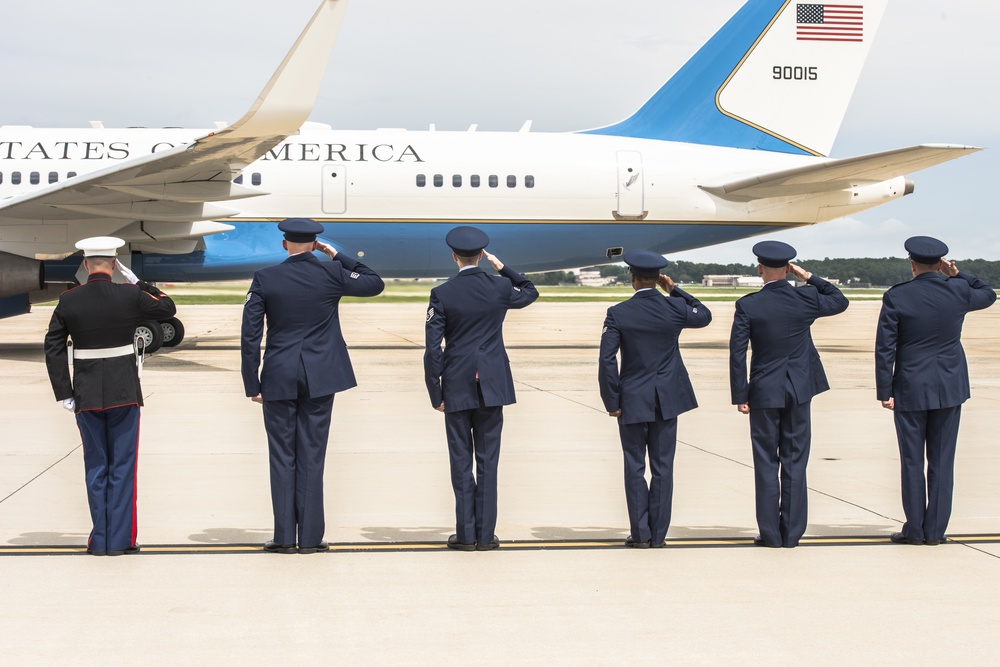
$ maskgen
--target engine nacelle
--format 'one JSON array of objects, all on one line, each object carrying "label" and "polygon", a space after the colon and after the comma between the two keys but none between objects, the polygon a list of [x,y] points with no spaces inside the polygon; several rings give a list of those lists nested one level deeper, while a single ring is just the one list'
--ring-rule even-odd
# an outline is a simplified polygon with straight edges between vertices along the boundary
[{"label": "engine nacelle", "polygon": [[0,252],[0,298],[23,294],[42,289],[44,279],[42,262],[40,261],[7,253]]}]

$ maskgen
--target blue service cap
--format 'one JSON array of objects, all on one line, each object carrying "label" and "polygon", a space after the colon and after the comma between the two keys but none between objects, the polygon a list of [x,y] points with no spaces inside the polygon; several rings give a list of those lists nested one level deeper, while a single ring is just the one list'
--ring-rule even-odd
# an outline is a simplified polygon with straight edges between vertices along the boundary
[{"label": "blue service cap", "polygon": [[937,239],[926,236],[917,236],[909,238],[905,241],[904,246],[913,261],[918,263],[927,265],[936,264],[948,253],[948,247],[944,243]]},{"label": "blue service cap", "polygon": [[760,264],[772,268],[780,268],[786,266],[797,254],[795,249],[788,244],[780,241],[761,241],[753,246],[752,251],[757,258]]},{"label": "blue service cap", "polygon": [[477,228],[469,226],[460,226],[449,231],[445,239],[448,246],[458,255],[468,257],[475,256],[489,244],[489,238],[487,234],[481,230]]},{"label": "blue service cap", "polygon": [[668,262],[662,255],[648,250],[631,250],[624,253],[623,261],[630,266],[631,271],[636,277],[643,278],[657,278],[659,275],[659,270],[667,266]]},{"label": "blue service cap", "polygon": [[284,232],[284,240],[295,243],[309,243],[316,241],[316,236],[324,231],[323,226],[313,220],[305,218],[289,218],[280,222],[278,225],[279,230]]}]

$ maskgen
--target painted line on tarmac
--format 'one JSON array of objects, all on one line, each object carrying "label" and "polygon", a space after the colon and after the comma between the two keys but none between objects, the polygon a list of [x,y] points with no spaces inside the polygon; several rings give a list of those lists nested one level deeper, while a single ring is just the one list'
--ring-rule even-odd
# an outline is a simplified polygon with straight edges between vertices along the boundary
[{"label": "painted line on tarmac", "polygon": [[[141,555],[206,555],[263,554],[262,544],[207,544],[141,545]],[[500,542],[502,551],[625,549],[622,539],[605,539],[583,540],[564,539],[560,540],[512,540]],[[330,543],[329,553],[418,552],[449,551],[444,541],[422,541],[418,542],[358,542]],[[680,538],[667,540],[663,549],[732,548],[756,547],[750,537],[722,537],[718,538]],[[798,545],[804,547],[884,546],[892,544],[886,535],[864,536],[804,537]],[[48,546],[44,545],[14,546],[0,545],[0,556],[57,556],[88,555],[86,547],[66,545]],[[1000,534],[951,535],[945,544],[1000,544]]]}]

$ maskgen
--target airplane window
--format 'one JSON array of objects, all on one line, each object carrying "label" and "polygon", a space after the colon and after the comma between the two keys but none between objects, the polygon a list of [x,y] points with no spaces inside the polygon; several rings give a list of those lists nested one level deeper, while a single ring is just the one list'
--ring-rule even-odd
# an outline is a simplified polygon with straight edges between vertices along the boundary
[{"label": "airplane window", "polygon": [[533,188],[535,184],[534,176],[532,175],[525,176],[525,180],[524,184],[526,188]]},{"label": "airplane window", "polygon": [[11,184],[15,185],[19,185],[21,182],[21,174],[19,171],[11,172]]},{"label": "airplane window", "polygon": [[232,181],[236,184],[243,184],[243,175],[241,174]]},{"label": "airplane window", "polygon": [[453,187],[461,187],[462,185],[462,176],[460,175],[453,175],[452,179],[452,183]]},{"label": "airplane window", "polygon": [[470,183],[471,187],[476,188],[480,187],[480,175],[471,175],[470,178]]},{"label": "airplane window", "polygon": [[39,184],[40,180],[40,176],[39,172],[30,172],[29,179],[31,184]]},{"label": "airplane window", "polygon": [[77,172],[73,171],[71,171],[67,173],[67,178],[72,178],[76,176],[77,176]]},{"label": "airplane window", "polygon": [[494,175],[490,175],[488,181],[489,183],[489,187],[494,188],[498,187],[498,176]]},{"label": "airplane window", "polygon": [[433,183],[434,187],[443,187],[443,176],[440,174],[435,174],[433,178]]},{"label": "airplane window", "polygon": [[508,188],[512,188],[516,187],[517,180],[516,176],[512,175],[508,175],[507,178],[507,186]]},{"label": "airplane window", "polygon": [[426,187],[426,175],[422,174],[418,174],[416,177],[416,187]]},{"label": "airplane window", "polygon": [[251,175],[251,181],[252,185],[257,186],[261,185],[261,173],[256,172]]},{"label": "airplane window", "polygon": [[49,172],[48,177],[48,181],[51,185],[51,183],[56,183],[58,180],[58,173],[56,172]]}]

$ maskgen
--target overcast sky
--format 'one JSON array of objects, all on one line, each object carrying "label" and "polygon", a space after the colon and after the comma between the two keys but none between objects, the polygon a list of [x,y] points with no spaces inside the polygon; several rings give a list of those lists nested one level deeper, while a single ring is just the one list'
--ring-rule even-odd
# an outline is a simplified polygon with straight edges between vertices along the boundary
[{"label": "overcast sky", "polygon": [[[347,129],[395,128],[461,130],[476,122],[481,130],[517,130],[529,118],[534,131],[573,131],[622,120],[640,106],[743,4],[742,0],[505,0],[352,0],[312,120]],[[318,0],[171,0],[167,3],[114,0],[50,0],[4,4],[0,62],[4,85],[0,91],[0,124],[77,128],[99,119],[107,126],[178,126],[207,128],[216,120],[236,121],[249,107],[317,6]],[[990,0],[891,0],[831,156],[845,157],[923,143],[950,143],[1000,147],[997,117],[1000,3]],[[853,256],[904,256],[902,241],[915,233],[938,236],[952,248],[951,257],[1000,260],[1000,238],[993,195],[1000,175],[1000,154],[994,148],[914,174],[916,194],[856,216],[775,235],[797,247],[800,259]],[[748,249],[759,238],[670,256],[695,261],[753,261]]]}]

